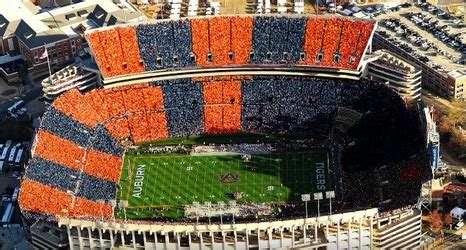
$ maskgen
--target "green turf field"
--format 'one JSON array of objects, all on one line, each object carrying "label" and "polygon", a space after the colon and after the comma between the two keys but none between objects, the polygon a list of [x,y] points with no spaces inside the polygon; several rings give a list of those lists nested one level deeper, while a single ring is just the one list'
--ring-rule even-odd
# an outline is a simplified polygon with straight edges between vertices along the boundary
[{"label": "green turf field", "polygon": [[[310,152],[295,152],[276,154],[256,154],[247,162],[242,159],[240,154],[204,155],[198,156],[165,154],[139,155],[126,155],[120,185],[119,199],[128,201],[127,210],[136,209],[141,212],[145,209],[168,207],[181,207],[185,205],[190,205],[194,202],[215,202],[234,200],[231,196],[233,192],[243,192],[243,197],[237,202],[272,203],[278,203],[300,201],[300,194],[329,190],[333,190],[333,181],[328,172],[328,156],[326,151],[318,150]],[[316,171],[320,171],[319,177]]]}]

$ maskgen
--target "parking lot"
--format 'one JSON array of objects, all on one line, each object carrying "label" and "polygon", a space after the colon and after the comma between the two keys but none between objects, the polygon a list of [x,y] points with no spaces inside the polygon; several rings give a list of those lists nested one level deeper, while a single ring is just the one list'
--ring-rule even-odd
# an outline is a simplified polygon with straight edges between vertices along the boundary
[{"label": "parking lot", "polygon": [[414,6],[395,9],[392,11],[385,11],[375,17],[379,22],[378,30],[380,34],[410,53],[422,61],[430,65],[435,69],[441,71],[464,70],[464,65],[461,63],[465,60],[462,51],[466,49],[465,45],[466,41],[466,29],[463,23],[457,19],[446,18],[447,14],[441,11],[426,7]]}]

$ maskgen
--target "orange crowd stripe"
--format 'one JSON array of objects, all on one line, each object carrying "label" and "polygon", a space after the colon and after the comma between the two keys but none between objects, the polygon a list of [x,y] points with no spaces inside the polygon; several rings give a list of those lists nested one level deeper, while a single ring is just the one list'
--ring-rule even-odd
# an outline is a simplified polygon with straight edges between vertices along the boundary
[{"label": "orange crowd stripe", "polygon": [[227,105],[224,107],[223,116],[223,126],[224,132],[229,133],[233,133],[240,132],[241,130],[241,114],[242,106],[240,105]]},{"label": "orange crowd stripe", "polygon": [[215,17],[209,20],[210,47],[213,55],[213,65],[218,66],[222,66],[230,64],[232,62],[229,58],[229,53],[231,52],[230,43],[230,31],[231,31],[229,18],[223,17]]},{"label": "orange crowd stripe", "polygon": [[106,124],[107,128],[111,135],[119,139],[127,138],[130,134],[130,132],[127,119],[126,117],[119,117],[121,118],[116,118],[109,120]]},{"label": "orange crowd stripe", "polygon": [[222,99],[223,92],[222,94],[223,90],[222,82],[213,81],[211,82],[207,82],[203,84],[203,88],[204,98],[205,104],[222,104],[223,102],[223,97]]},{"label": "orange crowd stripe", "polygon": [[117,29],[108,29],[110,30],[99,31],[100,40],[103,48],[105,50],[105,54],[107,59],[107,66],[111,69],[107,72],[109,77],[116,76],[124,74],[125,70],[122,63],[123,59],[123,53],[121,49],[120,40]]},{"label": "orange crowd stripe", "polygon": [[210,51],[209,44],[209,36],[208,32],[209,28],[209,24],[207,19],[193,19],[191,22],[192,35],[193,51],[196,56],[196,62],[198,66],[212,65],[212,63],[208,61],[207,55]]},{"label": "orange crowd stripe", "polygon": [[147,114],[148,128],[148,129],[151,133],[151,140],[155,140],[168,138],[168,127],[165,112],[155,112]]},{"label": "orange crowd stripe", "polygon": [[363,24],[360,40],[358,47],[356,59],[355,63],[352,66],[353,69],[356,69],[363,55],[374,27],[374,24],[372,23],[367,22]]},{"label": "orange crowd stripe", "polygon": [[138,44],[136,28],[133,26],[130,27],[125,27],[117,29],[120,39],[122,49],[124,53],[123,54],[124,61],[126,64],[126,74],[131,73],[136,73],[144,71],[144,66],[143,61],[140,55],[139,42]]},{"label": "orange crowd stripe", "polygon": [[144,98],[145,106],[145,108],[146,112],[163,110],[164,106],[163,92],[161,87],[149,87],[147,88],[143,88],[142,90]]},{"label": "orange crowd stripe", "polygon": [[120,179],[121,170],[122,166],[122,158],[109,154],[91,149],[87,152],[85,161],[84,171],[89,174],[97,177],[115,182],[118,182]]},{"label": "orange crowd stripe", "polygon": [[92,32],[94,33],[90,33],[87,37],[87,39],[91,47],[97,62],[100,67],[102,73],[105,77],[109,75],[110,66],[107,63],[107,59],[105,55],[105,52],[100,41],[100,39],[99,32]]},{"label": "orange crowd stripe", "polygon": [[135,142],[139,142],[146,141],[150,138],[150,132],[148,129],[147,119],[145,114],[143,113],[141,114],[134,114],[128,115],[128,122],[131,134]]},{"label": "orange crowd stripe", "polygon": [[318,53],[321,49],[323,36],[324,34],[324,29],[325,19],[315,18],[309,18],[307,21],[305,38],[304,45],[304,49],[306,53],[306,59],[300,63],[308,65],[313,65],[317,64],[316,58]]},{"label": "orange crowd stripe", "polygon": [[221,106],[205,106],[204,109],[204,117],[205,129],[206,133],[210,134],[221,133],[223,130],[223,120],[222,122],[223,116],[223,107]]},{"label": "orange crowd stripe", "polygon": [[38,182],[26,179],[21,183],[21,187],[19,196],[18,201],[22,209],[29,211],[49,214],[64,215],[68,215],[72,201],[72,196],[62,191],[43,184]]},{"label": "orange crowd stripe", "polygon": [[53,102],[53,106],[57,109],[78,121],[90,127],[94,128],[98,123],[102,121],[102,117],[90,106],[88,102],[83,102],[83,96],[77,89],[73,89],[66,92],[59,97]]},{"label": "orange crowd stripe", "polygon": [[81,169],[83,165],[82,161],[85,152],[83,148],[82,148],[70,141],[63,139],[48,132],[44,131],[40,131],[37,138],[38,142],[36,146],[35,153],[36,155],[48,160],[52,161],[73,169]]},{"label": "orange crowd stripe", "polygon": [[337,65],[334,61],[334,54],[337,50],[339,42],[342,25],[343,21],[339,18],[331,18],[327,19],[325,27],[326,28],[324,36],[323,48],[324,54],[322,65],[330,67]]},{"label": "orange crowd stripe", "polygon": [[223,103],[226,104],[241,103],[241,82],[239,81],[225,81],[223,85]]},{"label": "orange crowd stripe", "polygon": [[105,100],[107,104],[107,108],[109,109],[109,115],[118,117],[122,115],[122,114],[126,112],[126,110],[122,96],[120,92],[116,90],[112,89],[106,89],[105,91],[104,89],[105,96]]},{"label": "orange crowd stripe", "polygon": [[233,64],[248,64],[249,60],[249,55],[252,50],[253,30],[253,17],[231,17],[231,42],[232,46],[231,50],[234,52],[234,57]]},{"label": "orange crowd stripe", "polygon": [[82,101],[88,103],[95,111],[98,115],[99,114],[102,118],[103,123],[109,119],[109,112],[107,107],[107,103],[103,100],[103,94],[101,90],[96,89],[85,94]]},{"label": "orange crowd stripe", "polygon": [[109,205],[100,203],[85,199],[80,198],[76,198],[76,201],[73,208],[70,211],[70,216],[74,216],[78,217],[82,216],[87,217],[91,216],[97,218],[112,218],[112,207]]},{"label": "orange crowd stripe", "polygon": [[144,100],[144,95],[140,88],[133,88],[122,92],[122,94],[124,102],[126,109],[126,111],[131,112],[140,112],[144,110],[145,109]]},{"label": "orange crowd stripe", "polygon": [[363,26],[362,27],[363,21],[345,20],[343,26],[343,30],[342,37],[340,43],[340,51],[342,55],[341,60],[340,66],[346,68],[351,68],[353,64],[350,64],[350,59],[356,51],[355,52],[356,45],[357,47],[358,39],[359,35],[362,30]]}]

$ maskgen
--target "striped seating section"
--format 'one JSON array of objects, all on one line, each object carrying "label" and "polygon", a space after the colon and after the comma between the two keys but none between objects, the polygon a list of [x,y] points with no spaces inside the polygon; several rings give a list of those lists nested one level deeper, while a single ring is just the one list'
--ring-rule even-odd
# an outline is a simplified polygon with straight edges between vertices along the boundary
[{"label": "striped seating section", "polygon": [[[366,113],[368,108],[376,106],[382,109],[391,103],[396,103],[404,107],[398,95],[382,84],[373,84],[365,80],[356,80],[279,76],[219,76],[188,79],[167,80],[105,89],[97,89],[84,93],[74,90],[69,91],[60,96],[48,109],[43,117],[32,148],[33,154],[27,167],[19,199],[22,208],[28,211],[56,215],[74,216],[111,217],[111,206],[116,198],[117,187],[120,180],[123,162],[124,149],[122,144],[150,141],[173,137],[206,134],[249,133],[273,133],[313,136],[329,133],[335,112],[340,106]],[[371,104],[369,98],[362,98],[370,92],[377,93],[382,101]],[[87,110],[74,110],[67,101]]]},{"label": "striped seating section", "polygon": [[140,55],[136,31],[135,27],[120,27],[113,29],[109,29],[90,34],[87,39],[91,47],[95,54],[96,59],[104,76],[109,77],[140,72],[144,71],[144,66],[143,61]]},{"label": "striped seating section", "polygon": [[91,31],[87,35],[87,39],[104,77],[114,77],[146,71],[169,70],[188,68],[217,67],[255,65],[315,67],[356,70],[375,27],[371,20],[350,18],[335,16],[300,16],[272,16],[226,16],[207,18],[200,18],[177,20],[164,20],[153,23],[140,23],[135,26],[123,27]]},{"label": "striped seating section", "polygon": [[205,132],[209,134],[222,133],[230,133],[239,132],[241,129],[241,111],[242,107],[241,92],[241,81],[237,80],[228,80],[224,81],[207,81],[203,83],[204,105],[204,112]]}]

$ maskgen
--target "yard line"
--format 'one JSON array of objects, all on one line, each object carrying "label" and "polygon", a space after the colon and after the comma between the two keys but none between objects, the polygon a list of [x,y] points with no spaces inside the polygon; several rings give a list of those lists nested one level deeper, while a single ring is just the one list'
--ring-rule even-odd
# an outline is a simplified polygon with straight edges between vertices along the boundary
[{"label": "yard line", "polygon": [[[152,188],[153,191],[154,187],[158,185],[158,179],[157,181],[158,171],[157,166],[158,164],[154,163],[156,164],[152,165],[153,161],[154,160],[150,160],[149,164],[149,168],[150,172],[155,171],[154,178],[154,184]],[[152,192],[151,198],[150,205],[154,205],[154,200],[155,192]]]}]

